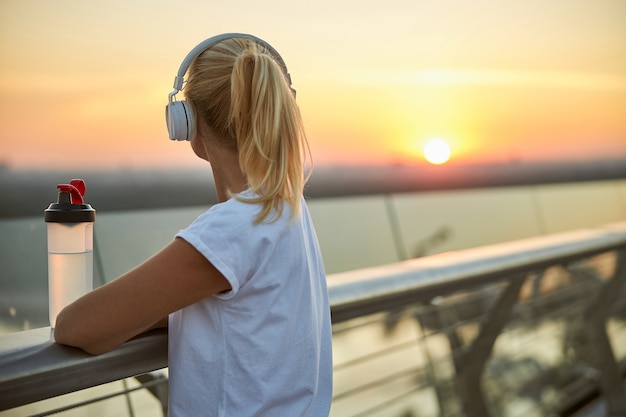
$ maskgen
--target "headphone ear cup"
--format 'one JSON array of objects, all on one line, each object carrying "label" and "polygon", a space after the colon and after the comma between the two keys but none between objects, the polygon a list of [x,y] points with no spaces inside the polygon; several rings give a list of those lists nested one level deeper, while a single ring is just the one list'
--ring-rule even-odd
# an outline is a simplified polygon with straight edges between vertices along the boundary
[{"label": "headphone ear cup", "polygon": [[192,140],[195,135],[195,121],[193,111],[190,105],[186,101],[182,100],[183,101],[171,101],[166,107],[166,122],[170,140],[176,140],[180,141],[187,140]]}]

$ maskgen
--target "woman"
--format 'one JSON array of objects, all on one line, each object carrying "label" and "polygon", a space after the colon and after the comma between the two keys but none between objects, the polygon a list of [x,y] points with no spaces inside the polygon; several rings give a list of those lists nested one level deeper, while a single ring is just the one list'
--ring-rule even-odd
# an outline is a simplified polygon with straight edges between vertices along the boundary
[{"label": "woman", "polygon": [[[58,343],[79,347],[92,354],[105,353],[138,334],[155,327],[169,326],[170,416],[328,416],[332,387],[331,328],[325,273],[313,226],[302,194],[304,183],[304,154],[308,151],[299,112],[286,68],[278,53],[264,41],[249,35],[224,34],[201,43],[184,61],[168,106],[168,128],[172,139],[191,139],[191,146],[196,155],[210,163],[219,202],[179,233],[167,247],[136,268],[74,302],[59,314],[53,334]],[[184,90],[186,101],[172,101],[181,86],[189,62],[190,66]]]}]

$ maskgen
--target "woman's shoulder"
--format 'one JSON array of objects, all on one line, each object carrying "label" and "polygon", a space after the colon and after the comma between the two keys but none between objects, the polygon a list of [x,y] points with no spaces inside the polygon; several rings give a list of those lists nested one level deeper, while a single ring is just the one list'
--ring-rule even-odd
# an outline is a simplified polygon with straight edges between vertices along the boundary
[{"label": "woman's shoulder", "polygon": [[251,200],[259,196],[258,195],[249,190],[247,190],[234,196],[223,202],[214,205],[204,214],[208,216],[221,217],[234,217],[243,220],[248,218],[253,219],[262,209],[261,204],[248,202],[243,200]]},{"label": "woman's shoulder", "polygon": [[241,229],[244,228],[255,228],[255,226],[262,226],[275,228],[288,223],[291,216],[291,209],[288,203],[283,207],[282,214],[277,218],[273,215],[276,213],[270,213],[269,217],[259,224],[256,223],[256,219],[263,208],[261,203],[248,202],[244,200],[251,200],[259,196],[250,190],[247,190],[237,195],[243,199],[240,199],[232,197],[226,201],[215,204],[197,218],[194,222],[215,227],[221,227]]}]

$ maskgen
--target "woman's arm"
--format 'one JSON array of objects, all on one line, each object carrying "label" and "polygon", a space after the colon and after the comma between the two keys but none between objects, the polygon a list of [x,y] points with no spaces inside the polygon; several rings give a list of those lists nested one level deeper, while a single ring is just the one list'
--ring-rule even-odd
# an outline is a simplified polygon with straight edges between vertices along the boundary
[{"label": "woman's arm", "polygon": [[231,289],[230,285],[220,272],[202,255],[183,239],[176,238],[171,244],[139,266],[115,280],[87,294],[65,308],[58,316],[54,330],[54,336],[57,343],[78,347],[92,354],[100,354],[111,350],[138,334],[152,328],[164,326],[164,319],[171,313],[214,294]]}]

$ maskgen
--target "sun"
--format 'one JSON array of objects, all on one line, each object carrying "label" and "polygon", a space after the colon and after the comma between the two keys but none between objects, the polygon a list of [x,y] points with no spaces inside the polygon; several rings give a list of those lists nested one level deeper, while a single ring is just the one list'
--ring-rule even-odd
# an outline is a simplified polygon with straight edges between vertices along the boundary
[{"label": "sun", "polygon": [[449,144],[443,140],[439,139],[430,139],[425,145],[423,150],[424,156],[427,161],[432,164],[438,165],[446,163],[449,159],[451,154],[451,150]]}]

